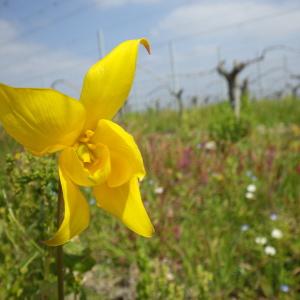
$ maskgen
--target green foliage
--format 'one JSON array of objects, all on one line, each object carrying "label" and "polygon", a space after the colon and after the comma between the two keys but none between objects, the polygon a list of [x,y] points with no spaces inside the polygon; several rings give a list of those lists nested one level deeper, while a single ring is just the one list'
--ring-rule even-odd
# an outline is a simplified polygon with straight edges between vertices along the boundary
[{"label": "green foliage", "polygon": [[209,129],[210,137],[215,140],[221,143],[230,142],[234,143],[239,141],[248,135],[251,131],[251,121],[247,117],[243,115],[238,119],[234,116],[233,112],[224,111],[224,114],[220,116],[220,119],[215,118],[214,123],[211,123]]},{"label": "green foliage", "polygon": [[[71,300],[75,294],[81,299],[101,300],[114,299],[155,299],[159,300],[186,299],[277,299],[292,300],[298,298],[300,282],[299,272],[300,258],[300,213],[299,209],[300,185],[300,103],[292,99],[280,101],[265,101],[249,103],[239,122],[234,119],[227,103],[220,104],[184,111],[179,127],[177,113],[169,110],[158,112],[150,111],[123,116],[123,124],[135,137],[142,151],[148,174],[141,186],[143,199],[156,229],[153,239],[144,239],[133,234],[115,219],[97,207],[92,195],[88,194],[91,211],[91,223],[89,228],[76,239],[64,246],[66,270],[66,290]],[[34,158],[27,154],[10,155],[1,169],[7,170],[0,175],[0,238],[0,299],[44,299],[55,294],[55,269],[53,251],[39,243],[55,232],[55,219],[57,188],[57,175],[55,158]],[[249,184],[255,185],[256,190],[250,198],[246,190]],[[271,235],[273,229],[281,230],[283,238],[276,238]],[[266,245],[274,247],[276,252],[273,256],[266,253]],[[267,241],[264,245],[257,242],[258,237],[265,237]],[[6,144],[4,137],[0,142]]]},{"label": "green foliage", "polygon": [[143,247],[144,248],[140,248],[137,254],[137,263],[140,273],[136,289],[136,298],[140,300],[148,300],[164,299],[169,300],[177,299],[179,300],[184,299],[184,286],[179,284],[174,283],[175,279],[170,266],[167,260],[160,261],[158,258],[151,260],[149,256],[145,252],[147,248]]},{"label": "green foliage", "polygon": [[[49,295],[56,295],[56,275],[54,255],[54,248],[48,248],[41,242],[51,236],[55,230],[57,199],[57,188],[58,184],[57,177],[56,159],[52,157],[48,158],[37,158],[25,153],[18,152],[14,155],[6,155],[5,176],[0,185],[0,204],[1,224],[0,235],[1,239],[0,250],[0,277],[1,284],[0,299],[50,299]],[[80,253],[74,254],[70,251],[65,254],[66,270],[66,286],[68,291],[79,294],[83,293],[81,287],[74,279],[74,273],[83,273],[87,271],[94,265],[94,261],[91,257],[88,249],[82,249]]]},{"label": "green foliage", "polygon": [[46,250],[41,241],[46,239],[48,233],[46,224],[54,223],[50,216],[54,217],[56,189],[54,188],[57,183],[56,174],[53,170],[53,160],[47,160],[39,161],[31,156],[21,153],[17,153],[13,156],[7,154],[5,180],[1,182],[1,192],[0,196],[1,218],[2,225],[0,253],[1,257],[1,298],[6,299],[29,299],[29,295],[36,296],[40,295],[40,288],[42,291],[47,284],[50,288],[52,282],[55,282],[55,278],[51,273],[50,269],[53,264],[52,256]]}]

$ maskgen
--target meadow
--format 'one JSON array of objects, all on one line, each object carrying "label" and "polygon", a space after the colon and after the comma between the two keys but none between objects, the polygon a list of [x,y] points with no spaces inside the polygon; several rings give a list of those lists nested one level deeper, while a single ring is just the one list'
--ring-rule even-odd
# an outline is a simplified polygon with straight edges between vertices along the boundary
[{"label": "meadow", "polygon": [[[156,230],[155,236],[149,240],[139,237],[127,229],[115,219],[98,208],[92,196],[86,191],[91,207],[92,218],[89,228],[65,246],[65,282],[68,299],[178,300],[189,299],[300,299],[300,100],[288,98],[280,100],[266,100],[254,101],[244,106],[240,120],[236,120],[228,104],[222,103],[184,110],[182,115],[167,109],[159,111],[151,109],[144,112],[128,113],[118,117],[117,121],[133,134],[142,152],[148,175],[141,184],[143,198]],[[36,158],[25,152],[1,130],[0,140],[0,299],[55,299],[56,285],[54,250],[40,243],[55,231],[57,186],[56,157]]]}]

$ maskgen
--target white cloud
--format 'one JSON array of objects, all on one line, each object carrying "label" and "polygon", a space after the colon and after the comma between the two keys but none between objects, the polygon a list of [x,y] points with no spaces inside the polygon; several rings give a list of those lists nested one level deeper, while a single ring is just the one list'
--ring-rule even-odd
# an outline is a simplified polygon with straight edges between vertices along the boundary
[{"label": "white cloud", "polygon": [[[225,59],[228,66],[236,59],[239,60],[249,59],[255,56],[266,47],[271,45],[286,44],[295,48],[300,48],[300,40],[298,39],[300,27],[300,9],[296,10],[292,13],[284,14],[285,11],[291,11],[298,3],[292,0],[283,2],[250,0],[242,1],[233,0],[223,1],[214,0],[210,1],[205,1],[195,1],[182,5],[178,6],[167,14],[158,24],[153,32],[152,39],[158,42],[166,40],[174,40],[174,46],[176,59],[177,69],[183,70],[194,69],[205,70],[216,66],[218,54],[219,53],[221,59]],[[272,57],[282,60],[283,54],[286,54],[290,60],[292,53],[285,53],[279,51],[268,54],[268,59],[262,64],[269,64]],[[278,15],[278,17],[262,20],[257,19],[269,15]],[[245,20],[254,19],[257,18],[255,22],[251,22],[241,25]],[[256,68],[250,68],[246,70],[252,72]],[[229,26],[227,25],[241,23],[240,25]],[[155,43],[153,47],[155,50]]]},{"label": "white cloud", "polygon": [[[161,59],[165,61],[165,70],[170,62],[167,41],[173,40],[173,44],[176,69],[178,73],[196,73],[202,70],[209,70],[217,65],[219,59],[224,59],[229,69],[234,60],[245,60],[253,58],[265,48],[271,45],[285,44],[293,48],[300,48],[299,32],[300,28],[300,12],[299,1],[291,0],[284,1],[266,0],[247,0],[243,1],[235,0],[222,1],[214,0],[189,0],[180,4],[168,12],[152,30],[153,52],[157,51]],[[297,55],[287,51],[280,50],[268,53],[267,58],[259,65],[262,73],[271,68],[277,66],[281,67],[281,71],[275,74],[283,86],[287,78],[287,72],[283,68],[283,56],[286,56],[289,70],[294,74],[300,67],[299,62],[292,63],[292,58]],[[211,86],[211,91],[217,94],[218,87],[225,97],[224,81],[215,74],[201,77],[196,76],[191,78],[179,77],[180,85],[186,88],[186,94],[189,89],[189,84],[197,88],[196,93],[208,93],[207,88]],[[244,71],[240,77],[257,78],[257,65],[253,65]],[[266,88],[270,78],[266,76],[261,80],[266,92],[275,87]],[[217,87],[212,85],[213,80],[217,82]],[[161,65],[152,65],[153,70]],[[256,88],[255,83],[252,88]]]},{"label": "white cloud", "polygon": [[126,5],[131,4],[149,4],[158,2],[161,0],[95,0],[95,1],[99,6],[104,7],[114,7]]},{"label": "white cloud", "polygon": [[15,37],[16,35],[16,31],[14,27],[10,25],[11,24],[6,21],[0,20],[0,42],[2,43],[4,43],[8,40]]},{"label": "white cloud", "polygon": [[239,34],[245,39],[266,39],[283,37],[289,34],[298,32],[300,28],[300,12],[299,10],[292,13],[264,20],[265,21],[257,20],[252,23],[234,26],[225,31],[225,27],[231,24],[235,24],[247,20],[270,15],[282,14],[287,10],[291,9],[296,6],[294,1],[289,1],[279,4],[275,2],[259,1],[250,0],[244,1],[229,0],[231,1],[207,1],[183,5],[176,8],[161,21],[153,33],[159,36],[163,36],[167,33],[171,36],[178,36],[191,35],[203,32],[203,36],[207,30],[207,35],[222,37],[233,37],[237,39]]},{"label": "white cloud", "polygon": [[22,40],[19,35],[20,29],[10,22],[4,20],[0,20],[0,43],[4,43],[0,50],[0,66],[1,70],[0,77],[0,82],[6,83],[12,85],[43,85],[48,86],[56,79],[69,75],[75,67],[78,72],[78,68],[87,69],[91,62],[84,58],[62,49],[51,49],[42,44]]}]

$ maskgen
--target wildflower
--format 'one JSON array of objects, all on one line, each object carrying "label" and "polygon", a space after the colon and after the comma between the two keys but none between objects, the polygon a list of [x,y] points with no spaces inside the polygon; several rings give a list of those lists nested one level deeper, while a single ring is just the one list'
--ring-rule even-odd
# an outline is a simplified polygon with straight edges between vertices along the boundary
[{"label": "wildflower", "polygon": [[276,249],[274,247],[270,246],[266,246],[264,250],[266,254],[270,256],[274,256],[276,253]]},{"label": "wildflower", "polygon": [[289,291],[290,290],[288,285],[284,284],[283,284],[281,285],[280,286],[280,290],[285,293],[288,293]]},{"label": "wildflower", "polygon": [[79,101],[51,89],[15,88],[0,84],[0,120],[6,131],[32,153],[40,156],[55,152],[61,151],[59,158],[59,174],[62,187],[64,203],[64,219],[57,232],[46,244],[53,246],[64,244],[87,228],[90,217],[88,204],[78,186],[91,187],[98,206],[120,219],[125,225],[135,232],[146,237],[150,237],[154,230],[141,199],[138,180],[144,178],[145,170],[141,154],[132,136],[118,125],[110,120],[127,99],[134,77],[139,44],[143,45],[150,52],[149,43],[144,39],[126,41],[121,44],[105,57],[90,68],[85,77]]},{"label": "wildflower", "polygon": [[247,187],[247,192],[252,193],[256,192],[256,186],[253,184],[249,184]]},{"label": "wildflower", "polygon": [[270,218],[272,221],[276,221],[278,218],[277,214],[276,213],[272,213],[270,214]]},{"label": "wildflower", "polygon": [[248,224],[243,224],[241,227],[241,231],[244,232],[248,231],[250,227]]},{"label": "wildflower", "polygon": [[247,170],[246,173],[247,178],[248,177],[252,177],[253,175],[252,171],[251,170]]},{"label": "wildflower", "polygon": [[247,192],[245,195],[246,198],[250,200],[253,199],[254,199],[254,193],[250,192]]},{"label": "wildflower", "polygon": [[247,170],[246,172],[246,176],[250,178],[252,181],[256,181],[257,179],[258,178],[254,175],[253,174],[251,170]]},{"label": "wildflower", "polygon": [[256,243],[260,245],[265,245],[267,243],[267,239],[264,237],[256,237],[255,240]]},{"label": "wildflower", "polygon": [[20,152],[16,152],[14,156],[15,160],[19,160],[21,157],[21,153]]},{"label": "wildflower", "polygon": [[183,151],[180,159],[178,163],[179,167],[179,168],[183,169],[187,169],[190,165],[192,161],[192,148],[188,147],[183,150]]},{"label": "wildflower", "polygon": [[91,205],[95,205],[96,204],[96,200],[93,198],[92,197],[89,201],[90,206]]},{"label": "wildflower", "polygon": [[254,175],[252,176],[251,177],[252,181],[257,181],[257,177]]},{"label": "wildflower", "polygon": [[281,239],[283,236],[283,234],[281,230],[277,229],[273,229],[271,233],[271,236],[276,239]]},{"label": "wildflower", "polygon": [[149,185],[153,185],[154,183],[155,182],[151,179],[148,181]]},{"label": "wildflower", "polygon": [[173,281],[175,277],[174,278],[174,274],[169,271],[168,273],[167,271],[166,278],[168,281]]},{"label": "wildflower", "polygon": [[215,141],[209,141],[204,144],[204,148],[207,150],[214,151],[212,150],[216,150],[216,145]]},{"label": "wildflower", "polygon": [[154,191],[156,195],[157,194],[162,194],[164,192],[164,188],[160,186],[161,187],[156,187]]}]

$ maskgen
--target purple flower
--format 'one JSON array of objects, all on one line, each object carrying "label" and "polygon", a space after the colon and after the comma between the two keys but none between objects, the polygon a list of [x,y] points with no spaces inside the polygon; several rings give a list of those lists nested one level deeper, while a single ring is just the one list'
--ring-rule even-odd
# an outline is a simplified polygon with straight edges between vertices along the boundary
[{"label": "purple flower", "polygon": [[241,227],[241,231],[244,232],[248,231],[250,227],[248,224],[243,224]]},{"label": "purple flower", "polygon": [[283,285],[280,285],[280,289],[282,292],[287,293],[289,292],[289,286],[285,284],[281,284]]},{"label": "purple flower", "polygon": [[278,219],[278,215],[276,213],[272,213],[270,214],[270,218],[272,221],[276,221]]}]

